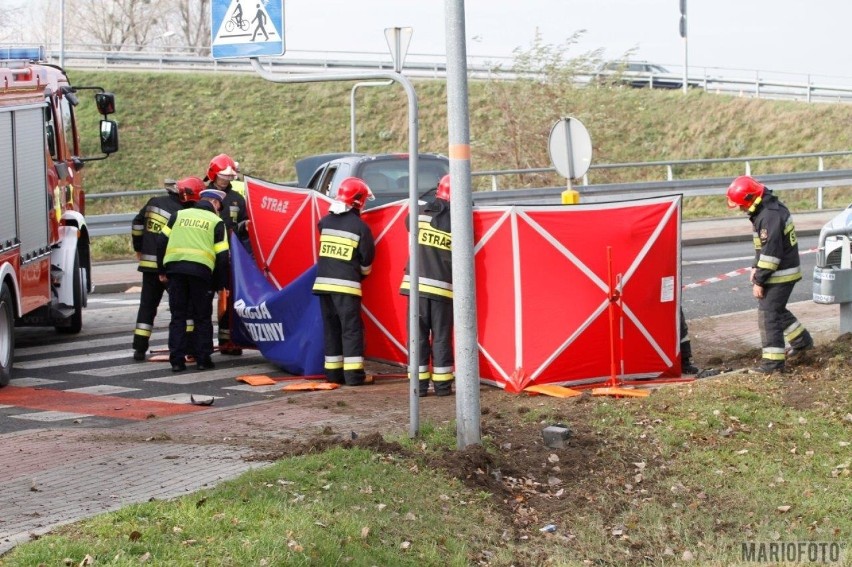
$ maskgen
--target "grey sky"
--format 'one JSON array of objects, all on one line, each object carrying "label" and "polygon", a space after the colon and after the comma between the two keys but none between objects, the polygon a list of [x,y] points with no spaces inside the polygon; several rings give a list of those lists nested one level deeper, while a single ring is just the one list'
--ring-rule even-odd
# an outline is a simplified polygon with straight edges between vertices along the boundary
[{"label": "grey sky", "polygon": [[[851,51],[852,2],[848,0],[688,0],[688,66],[771,71],[844,77],[852,77],[852,65],[847,54]],[[472,55],[510,55],[515,47],[529,47],[538,28],[545,43],[558,44],[577,30],[587,30],[577,53],[603,47],[608,57],[617,58],[635,47],[635,59],[648,60],[682,70],[685,43],[678,33],[679,0],[465,0],[468,53]],[[410,53],[445,53],[444,2],[440,0],[285,0],[286,41],[288,50],[338,50],[383,51],[387,49],[382,30],[386,27],[411,25],[414,29]]]}]

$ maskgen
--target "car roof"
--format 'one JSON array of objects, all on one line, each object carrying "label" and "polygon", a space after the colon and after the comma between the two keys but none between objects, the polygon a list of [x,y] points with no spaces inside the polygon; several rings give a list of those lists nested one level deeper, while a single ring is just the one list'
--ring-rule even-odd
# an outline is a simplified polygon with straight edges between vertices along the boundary
[{"label": "car roof", "polygon": [[297,174],[298,187],[306,187],[314,172],[322,165],[330,161],[344,157],[355,157],[363,155],[354,153],[329,153],[325,154],[313,155],[295,161],[295,166]]},{"label": "car roof", "polygon": [[[403,153],[365,154],[359,153],[332,153],[306,157],[296,162],[298,187],[307,187],[313,176],[319,168],[333,162],[339,164],[347,163],[351,166],[365,162],[372,161],[399,160],[407,160],[409,154]],[[436,160],[447,161],[447,157],[440,154],[430,153],[419,153],[421,160]]]}]

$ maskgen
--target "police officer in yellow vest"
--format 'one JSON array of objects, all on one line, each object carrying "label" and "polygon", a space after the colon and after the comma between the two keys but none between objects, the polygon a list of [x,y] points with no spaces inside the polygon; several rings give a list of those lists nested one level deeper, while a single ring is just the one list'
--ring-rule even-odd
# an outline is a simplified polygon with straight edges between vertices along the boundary
[{"label": "police officer in yellow vest", "polygon": [[195,323],[195,351],[198,370],[207,370],[215,366],[211,358],[213,350],[212,304],[214,291],[220,291],[227,286],[229,271],[229,247],[225,225],[219,216],[225,192],[214,189],[205,189],[195,207],[178,211],[163,229],[158,238],[157,258],[161,281],[168,283],[169,303],[172,316],[169,328],[169,342],[170,360],[173,373],[186,370],[184,347],[188,314],[192,312]]}]

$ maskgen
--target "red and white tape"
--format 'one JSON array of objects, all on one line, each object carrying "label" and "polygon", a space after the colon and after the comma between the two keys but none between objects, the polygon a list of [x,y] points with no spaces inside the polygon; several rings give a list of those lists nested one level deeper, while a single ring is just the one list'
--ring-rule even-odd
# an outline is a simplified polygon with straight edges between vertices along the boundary
[{"label": "red and white tape", "polygon": [[[742,268],[714,277],[704,279],[688,284],[682,286],[682,289],[692,289],[704,286],[712,283],[716,283],[722,281],[738,276],[749,273],[751,269],[749,266],[745,268]],[[800,254],[807,254],[816,252],[817,248],[813,248],[800,252]]]},{"label": "red and white tape", "polygon": [[704,279],[682,286],[682,289],[692,289],[704,286],[713,283],[722,281],[741,275],[745,274],[750,272],[751,268],[748,267],[742,268],[714,277]]}]

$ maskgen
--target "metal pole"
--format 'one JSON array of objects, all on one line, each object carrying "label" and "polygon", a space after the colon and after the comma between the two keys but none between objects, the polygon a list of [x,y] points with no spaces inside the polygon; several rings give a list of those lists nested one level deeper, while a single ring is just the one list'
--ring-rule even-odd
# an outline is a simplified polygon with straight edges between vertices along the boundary
[{"label": "metal pole", "polygon": [[457,441],[458,449],[481,443],[477,323],[474,269],[474,246],[472,213],[469,116],[465,32],[464,0],[445,0],[446,41],[447,49],[447,96],[450,172],[452,180],[451,203],[453,284],[454,301]]},{"label": "metal pole", "polygon": [[64,60],[65,38],[65,0],[60,0],[60,33],[59,66],[64,69]]},{"label": "metal pole", "polygon": [[682,91],[685,95],[688,91],[688,40],[686,36],[684,36],[684,61],[683,80]]},{"label": "metal pole", "polygon": [[[251,67],[263,78],[272,82],[283,83],[298,83],[348,81],[379,79],[394,81],[402,85],[408,97],[409,139],[409,156],[418,156],[418,104],[415,90],[410,80],[397,72],[378,71],[362,73],[328,74],[287,75],[279,76],[265,70],[258,58],[250,58]],[[419,431],[418,363],[419,359],[417,309],[410,309],[409,370],[410,374],[410,437],[416,437]],[[419,306],[419,275],[416,249],[418,228],[415,216],[415,222],[410,222],[409,247],[409,271],[411,286],[409,297],[409,305]],[[409,202],[415,215],[417,210],[418,159],[409,159]]]},{"label": "metal pole", "polygon": [[359,87],[372,86],[387,86],[393,84],[392,80],[378,82],[372,81],[356,83],[351,89],[350,102],[350,153],[356,153],[356,91]]}]

